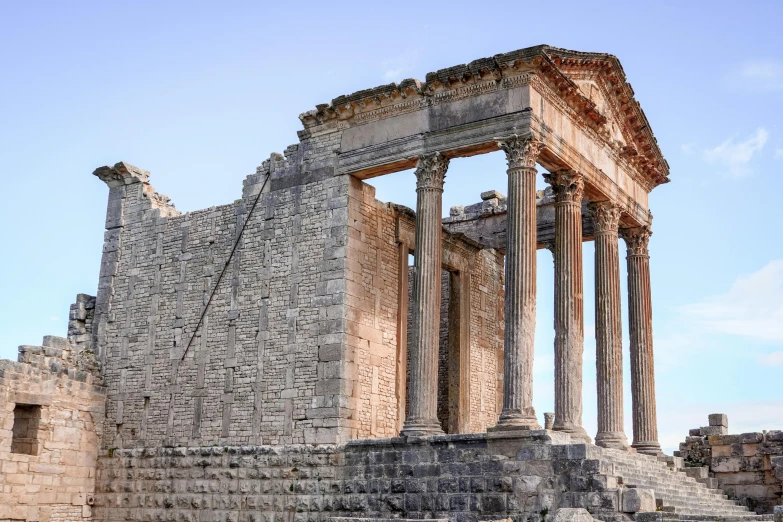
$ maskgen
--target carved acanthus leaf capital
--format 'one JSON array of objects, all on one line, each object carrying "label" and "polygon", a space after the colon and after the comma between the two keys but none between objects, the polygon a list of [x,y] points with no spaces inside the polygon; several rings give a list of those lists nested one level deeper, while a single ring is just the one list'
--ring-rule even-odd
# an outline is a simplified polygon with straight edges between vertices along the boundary
[{"label": "carved acanthus leaf capital", "polygon": [[499,147],[505,152],[509,169],[528,168],[535,168],[537,159],[544,146],[543,142],[533,136],[527,136],[522,138],[515,136],[497,142]]},{"label": "carved acanthus leaf capital", "polygon": [[648,245],[652,232],[649,226],[640,226],[642,227],[625,228],[620,230],[620,235],[626,242],[628,255],[649,256]]},{"label": "carved acanthus leaf capital", "polygon": [[598,202],[591,202],[588,206],[593,217],[594,229],[595,233],[612,233],[616,235],[618,232],[620,218],[622,214],[622,208],[616,203],[609,201],[602,201]]},{"label": "carved acanthus leaf capital", "polygon": [[568,202],[581,203],[584,187],[583,176],[579,173],[573,170],[563,169],[548,174],[544,174],[545,181],[551,185],[554,193],[556,202]]},{"label": "carved acanthus leaf capital", "polygon": [[449,163],[449,159],[444,157],[441,153],[437,152],[432,154],[418,156],[419,157],[415,173],[417,180],[417,190],[422,189],[436,189],[442,191]]}]

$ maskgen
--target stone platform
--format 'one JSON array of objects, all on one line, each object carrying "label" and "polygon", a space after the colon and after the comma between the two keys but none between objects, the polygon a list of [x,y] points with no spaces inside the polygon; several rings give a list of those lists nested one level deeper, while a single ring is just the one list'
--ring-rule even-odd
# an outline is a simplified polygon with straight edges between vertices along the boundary
[{"label": "stone platform", "polygon": [[585,508],[594,518],[605,521],[656,520],[757,520],[748,510],[733,503],[723,495],[679,471],[678,458],[661,459],[600,448],[590,444],[573,442],[569,435],[553,431],[537,430],[415,438],[398,438],[354,441],[338,446],[284,446],[210,447],[113,450],[100,457],[95,515],[97,520],[114,521],[124,520],[273,521],[325,521],[335,517],[368,518],[447,519],[460,522],[508,519],[541,522],[554,520],[556,511],[565,508]]}]

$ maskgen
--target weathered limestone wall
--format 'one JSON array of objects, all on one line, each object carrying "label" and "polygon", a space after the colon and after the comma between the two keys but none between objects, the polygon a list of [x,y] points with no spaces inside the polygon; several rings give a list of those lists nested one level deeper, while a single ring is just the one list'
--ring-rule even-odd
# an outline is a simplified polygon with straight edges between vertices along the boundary
[{"label": "weathered limestone wall", "polygon": [[349,204],[346,291],[347,295],[346,320],[348,363],[347,379],[354,378],[351,402],[354,407],[351,438],[393,437],[399,433],[397,396],[398,362],[398,295],[400,283],[399,248],[396,239],[397,214],[390,206],[375,199],[375,188],[351,177]]},{"label": "weathered limestone wall", "polygon": [[232,520],[239,522],[288,520],[322,522],[336,516],[372,518],[442,518],[462,522],[519,516],[531,522],[542,522],[559,507],[585,507],[602,520],[629,520],[621,512],[621,496],[610,468],[594,455],[596,448],[581,444],[556,445],[550,438],[555,435],[539,431],[521,438],[494,438],[490,435],[460,435],[407,443],[402,439],[358,441],[339,446],[264,446],[180,448],[142,448],[119,450],[102,456],[95,519],[108,522],[154,520],[197,520],[201,522]]},{"label": "weathered limestone wall", "polygon": [[709,426],[693,429],[675,454],[683,457],[688,473],[703,482],[711,482],[713,486],[722,488],[729,497],[740,501],[750,509],[760,514],[772,513],[774,506],[783,505],[783,431],[775,430],[758,433],[728,434],[728,420],[725,414],[711,414],[709,418]]},{"label": "weathered limestone wall", "polygon": [[[342,412],[351,393],[341,357],[335,362],[327,353],[330,346],[345,346],[345,319],[334,311],[344,307],[349,176],[335,176],[327,158],[333,157],[327,136],[287,148],[286,157],[275,155],[246,180],[243,197],[235,203],[181,215],[148,184],[148,173],[122,163],[95,171],[110,187],[104,260],[95,311],[98,345],[109,390],[104,448],[170,445],[334,443],[351,437]],[[268,176],[269,182],[258,196]]]},{"label": "weathered limestone wall", "polygon": [[[412,328],[409,300],[412,281],[408,265],[408,253],[413,249],[415,216],[407,209],[377,201],[373,187],[352,177],[350,191],[346,290],[348,297],[346,308],[346,327],[348,344],[346,379],[353,380],[351,397],[346,402],[350,407],[341,414],[352,416],[345,421],[351,428],[351,438],[393,437],[398,434],[404,415],[401,405],[406,399],[407,364]],[[503,256],[494,250],[483,250],[467,238],[443,232],[443,259],[458,276],[451,276],[444,270],[446,281],[453,279],[459,287],[460,278],[467,278],[463,291],[470,292],[462,310],[459,306],[451,310],[453,331],[444,328],[449,322],[449,299],[443,300],[441,328],[444,357],[439,385],[443,391],[446,411],[464,408],[462,428],[452,432],[479,432],[494,424],[499,414],[498,395],[502,385],[503,324],[502,319],[503,295],[502,290]],[[340,347],[320,347],[336,358]],[[336,318],[341,309],[335,307],[327,312]],[[459,344],[459,335],[464,329],[464,340]],[[460,325],[460,314],[464,314],[464,325]],[[400,330],[402,320],[407,328]],[[399,279],[407,274],[407,282]],[[449,336],[457,345],[450,345]],[[464,393],[460,404],[459,393]]]},{"label": "weathered limestone wall", "polygon": [[38,521],[42,522],[90,520],[95,484],[96,466],[104,412],[105,393],[91,353],[82,351],[62,338],[45,336],[43,346],[20,346],[18,362],[0,360],[0,520]]}]

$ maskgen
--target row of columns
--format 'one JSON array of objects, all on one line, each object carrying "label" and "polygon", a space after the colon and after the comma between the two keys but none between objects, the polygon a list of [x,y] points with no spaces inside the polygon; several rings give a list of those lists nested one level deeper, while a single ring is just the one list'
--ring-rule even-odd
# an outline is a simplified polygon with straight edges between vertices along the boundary
[{"label": "row of columns", "polygon": [[[595,444],[617,448],[628,447],[623,421],[622,346],[618,240],[622,236],[627,245],[631,380],[633,420],[633,447],[643,453],[661,453],[657,438],[652,335],[648,242],[651,234],[649,227],[619,229],[621,208],[610,201],[590,203],[595,225],[596,350],[598,405],[598,431]],[[507,226],[503,406],[496,429],[540,429],[532,403],[534,343],[536,312],[536,160],[544,145],[537,138],[512,138],[499,142],[508,162]],[[410,402],[401,435],[423,436],[443,433],[437,418],[437,369],[440,298],[442,191],[449,160],[438,153],[421,157],[417,165],[417,210],[415,252],[413,343],[411,357]],[[555,416],[553,429],[590,441],[582,425],[582,365],[584,338],[581,207],[584,187],[582,174],[571,170],[560,170],[544,176],[555,194],[555,242],[552,248],[555,266]]]}]

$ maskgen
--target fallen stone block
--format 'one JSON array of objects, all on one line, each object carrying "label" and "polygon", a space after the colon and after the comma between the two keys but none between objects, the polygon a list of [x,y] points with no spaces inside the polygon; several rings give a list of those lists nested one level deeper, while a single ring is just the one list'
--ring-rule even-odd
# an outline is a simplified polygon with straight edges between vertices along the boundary
[{"label": "fallen stone block", "polygon": [[654,492],[653,490],[641,488],[626,488],[622,494],[622,511],[628,513],[645,512],[656,511],[656,504]]}]

